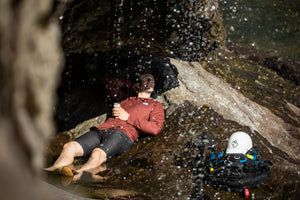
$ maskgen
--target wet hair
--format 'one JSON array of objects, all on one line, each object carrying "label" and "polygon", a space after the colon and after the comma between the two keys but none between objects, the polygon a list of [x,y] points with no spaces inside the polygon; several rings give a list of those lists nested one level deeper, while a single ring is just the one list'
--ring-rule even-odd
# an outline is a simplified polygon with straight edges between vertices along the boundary
[{"label": "wet hair", "polygon": [[148,74],[141,74],[139,77],[139,82],[140,82],[144,79],[149,79],[150,78],[154,80],[152,81],[155,81],[154,76],[152,74],[146,73]]},{"label": "wet hair", "polygon": [[144,73],[146,74],[142,74],[138,77],[137,82],[139,83],[144,79],[149,79],[149,78],[153,79],[154,83],[155,81],[154,76],[153,75],[149,73]]}]

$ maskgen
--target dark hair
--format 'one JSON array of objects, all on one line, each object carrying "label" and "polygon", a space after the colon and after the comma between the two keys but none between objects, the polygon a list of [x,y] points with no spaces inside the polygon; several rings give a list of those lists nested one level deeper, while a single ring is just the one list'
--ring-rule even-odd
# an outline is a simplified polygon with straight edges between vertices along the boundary
[{"label": "dark hair", "polygon": [[153,75],[149,73],[143,73],[145,74],[140,74],[138,78],[136,80],[137,83],[140,83],[142,79],[149,77],[151,77],[155,83],[155,79]]}]

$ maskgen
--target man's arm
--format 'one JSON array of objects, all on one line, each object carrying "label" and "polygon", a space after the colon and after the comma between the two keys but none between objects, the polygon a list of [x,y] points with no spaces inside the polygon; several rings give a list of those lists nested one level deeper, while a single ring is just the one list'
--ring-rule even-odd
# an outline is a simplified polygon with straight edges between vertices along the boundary
[{"label": "man's arm", "polygon": [[161,103],[156,103],[156,104],[153,111],[150,114],[150,116],[148,120],[147,119],[143,119],[135,118],[135,116],[133,116],[129,115],[127,122],[128,123],[134,126],[141,131],[145,133],[153,135],[157,135],[161,130],[163,126],[164,120],[164,112],[163,107]]}]

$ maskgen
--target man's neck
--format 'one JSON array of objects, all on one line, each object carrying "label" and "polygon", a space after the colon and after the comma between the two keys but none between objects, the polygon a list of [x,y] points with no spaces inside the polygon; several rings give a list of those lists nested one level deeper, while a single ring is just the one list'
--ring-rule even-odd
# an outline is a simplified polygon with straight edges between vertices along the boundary
[{"label": "man's neck", "polygon": [[145,92],[139,92],[138,95],[139,98],[151,98],[151,93]]}]

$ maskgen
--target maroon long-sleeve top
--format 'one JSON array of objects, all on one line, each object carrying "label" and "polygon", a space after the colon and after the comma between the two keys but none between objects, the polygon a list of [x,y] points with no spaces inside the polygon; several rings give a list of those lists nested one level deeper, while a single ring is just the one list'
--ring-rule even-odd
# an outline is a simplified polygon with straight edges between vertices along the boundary
[{"label": "maroon long-sleeve top", "polygon": [[153,135],[157,135],[161,130],[163,126],[164,118],[164,112],[162,104],[159,102],[155,101],[151,98],[145,98],[131,97],[121,102],[121,107],[129,113],[129,117],[127,121],[122,120],[114,118],[110,118],[103,123],[98,126],[99,130],[108,129],[116,129],[124,131],[133,142],[139,137],[142,132]]}]

